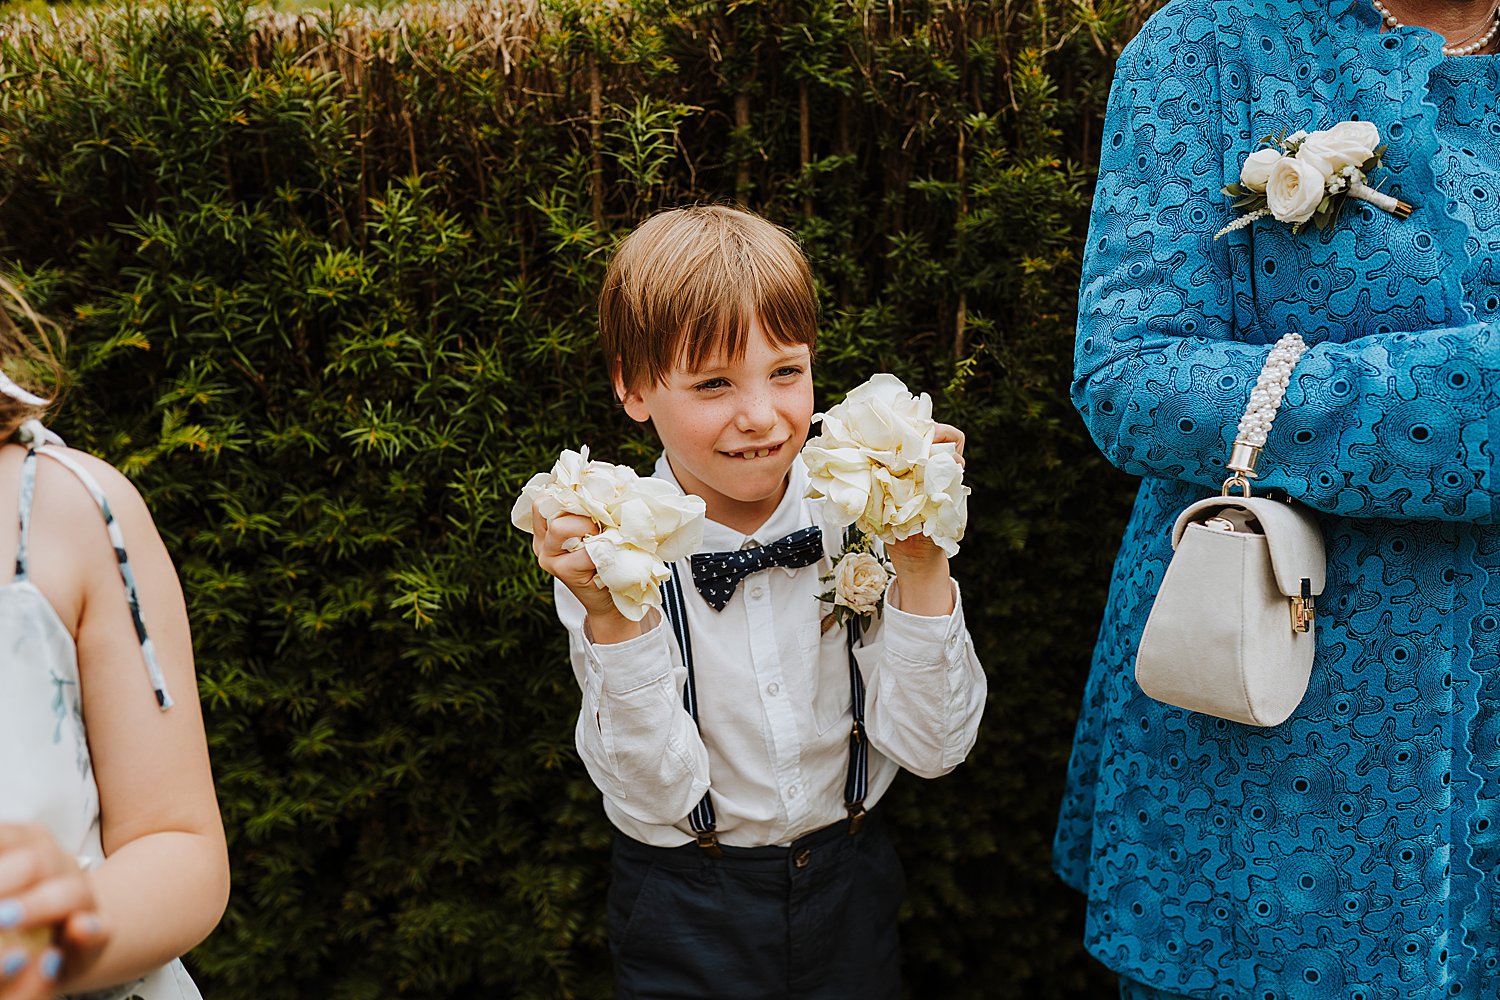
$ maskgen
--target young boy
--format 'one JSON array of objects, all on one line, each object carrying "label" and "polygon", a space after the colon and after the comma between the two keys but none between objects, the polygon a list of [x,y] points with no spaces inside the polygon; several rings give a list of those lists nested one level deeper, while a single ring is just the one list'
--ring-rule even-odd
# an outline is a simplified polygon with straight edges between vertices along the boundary
[{"label": "young boy", "polygon": [[[811,368],[817,306],[808,262],[785,232],[755,215],[722,207],[693,207],[655,215],[624,240],[610,264],[600,302],[601,337],[617,395],[633,420],[651,421],[665,448],[654,473],[706,501],[703,552],[681,561],[665,594],[668,614],[631,623],[592,582],[594,567],[585,550],[565,544],[593,530],[587,518],[560,515],[533,542],[540,564],[555,577],[559,616],[569,632],[573,667],[583,693],[576,745],[618,831],[607,915],[619,998],[895,998],[900,994],[897,916],[905,879],[874,808],[901,768],[933,778],[957,767],[973,745],[987,690],[943,552],[923,536],[885,547],[896,574],[883,609],[852,644],[847,629],[819,626],[829,608],[817,599],[843,538],[806,496],[807,475],[799,456],[814,410]],[[940,424],[938,438],[963,443],[958,430]]]}]

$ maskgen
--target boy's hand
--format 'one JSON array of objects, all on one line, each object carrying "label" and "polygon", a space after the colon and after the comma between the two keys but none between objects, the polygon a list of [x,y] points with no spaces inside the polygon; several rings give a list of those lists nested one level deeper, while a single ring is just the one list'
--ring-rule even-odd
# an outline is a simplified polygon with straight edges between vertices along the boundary
[{"label": "boy's hand", "polygon": [[[917,535],[884,546],[900,584],[898,608],[910,614],[935,617],[951,614],[954,608],[948,557],[927,535]],[[956,457],[960,465],[964,464],[963,452],[965,437],[962,431],[952,425],[937,423],[933,443],[952,443],[956,445]]]},{"label": "boy's hand", "polygon": [[[63,849],[44,827],[34,824],[0,824],[0,924],[4,924],[5,946],[0,956],[0,1000],[39,1000],[57,995],[59,978],[96,956],[110,937],[97,911],[92,885],[74,857]],[[43,941],[30,939],[44,936],[55,943],[35,949]]]},{"label": "boy's hand", "polygon": [[562,514],[550,520],[544,520],[533,503],[533,550],[542,569],[563,583],[585,608],[588,629],[593,641],[602,644],[613,644],[641,635],[644,624],[626,619],[615,607],[608,590],[595,584],[596,566],[582,544],[583,539],[596,532],[595,524],[589,519],[580,515]]}]

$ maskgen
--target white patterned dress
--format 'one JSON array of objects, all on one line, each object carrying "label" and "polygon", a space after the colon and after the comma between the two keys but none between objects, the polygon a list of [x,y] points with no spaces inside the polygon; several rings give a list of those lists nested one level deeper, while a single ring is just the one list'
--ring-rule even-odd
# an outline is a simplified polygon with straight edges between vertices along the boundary
[{"label": "white patterned dress", "polygon": [[[28,524],[35,488],[35,472],[39,455],[55,459],[83,482],[98,503],[121,562],[122,596],[130,601],[159,705],[170,706],[139,612],[124,545],[100,487],[81,467],[40,440],[55,439],[34,425],[26,430],[33,444],[23,464],[20,498],[20,529],[14,578],[0,587],[0,763],[0,823],[40,822],[86,867],[102,862],[100,804],[85,731],[75,641],[47,598],[28,578]],[[92,1000],[201,1000],[201,995],[178,959],[140,980],[86,995]]]}]

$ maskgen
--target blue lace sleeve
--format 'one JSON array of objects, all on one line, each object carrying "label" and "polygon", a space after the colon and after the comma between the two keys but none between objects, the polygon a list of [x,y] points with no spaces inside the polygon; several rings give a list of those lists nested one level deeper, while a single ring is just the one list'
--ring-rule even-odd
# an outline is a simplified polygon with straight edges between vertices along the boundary
[{"label": "blue lace sleeve", "polygon": [[[1236,425],[1269,347],[1286,329],[1270,329],[1265,317],[1286,313],[1271,304],[1297,295],[1311,302],[1309,329],[1300,330],[1313,346],[1300,363],[1269,440],[1258,486],[1278,488],[1324,512],[1355,517],[1489,521],[1495,501],[1490,449],[1492,415],[1500,406],[1496,329],[1492,324],[1429,327],[1423,317],[1464,315],[1461,303],[1432,308],[1401,275],[1398,239],[1422,245],[1446,238],[1419,213],[1401,224],[1364,210],[1327,237],[1310,228],[1295,237],[1269,218],[1215,242],[1212,235],[1231,218],[1221,186],[1237,178],[1252,97],[1226,99],[1220,87],[1245,88],[1243,68],[1219,66],[1223,49],[1210,7],[1177,2],[1166,7],[1122,54],[1111,94],[1081,288],[1073,399],[1109,461],[1128,472],[1218,487]],[[1461,235],[1433,252],[1466,261]]]}]

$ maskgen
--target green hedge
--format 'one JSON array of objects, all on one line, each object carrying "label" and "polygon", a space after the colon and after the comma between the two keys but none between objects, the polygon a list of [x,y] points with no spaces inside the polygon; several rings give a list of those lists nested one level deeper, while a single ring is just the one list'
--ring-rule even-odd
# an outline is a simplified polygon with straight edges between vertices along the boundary
[{"label": "green hedge", "polygon": [[578,698],[545,581],[506,515],[520,484],[568,445],[647,469],[657,445],[615,409],[594,344],[593,302],[609,246],[649,211],[686,202],[740,202],[796,230],[816,268],[824,306],[817,377],[822,400],[883,369],[935,394],[940,413],[969,431],[974,520],[957,568],[993,695],[970,762],[938,783],[903,778],[888,802],[911,881],[903,927],[910,992],[917,997],[1105,997],[1109,978],[1080,951],[1081,903],[1049,873],[1049,843],[1074,716],[1131,483],[1103,467],[1067,401],[1078,265],[1100,115],[1116,52],[1140,21],[1139,1],[1086,4],[745,0],[512,3],[495,8],[447,5],[295,15],[181,7],[77,10],[59,23],[13,20],[0,31],[0,255],[37,304],[69,325],[72,386],[58,429],[123,467],[148,497],[188,588],[218,788],[231,841],[236,890],[223,925],[188,961],[214,1000],[608,996],[603,910],[609,830],[571,741]]}]

